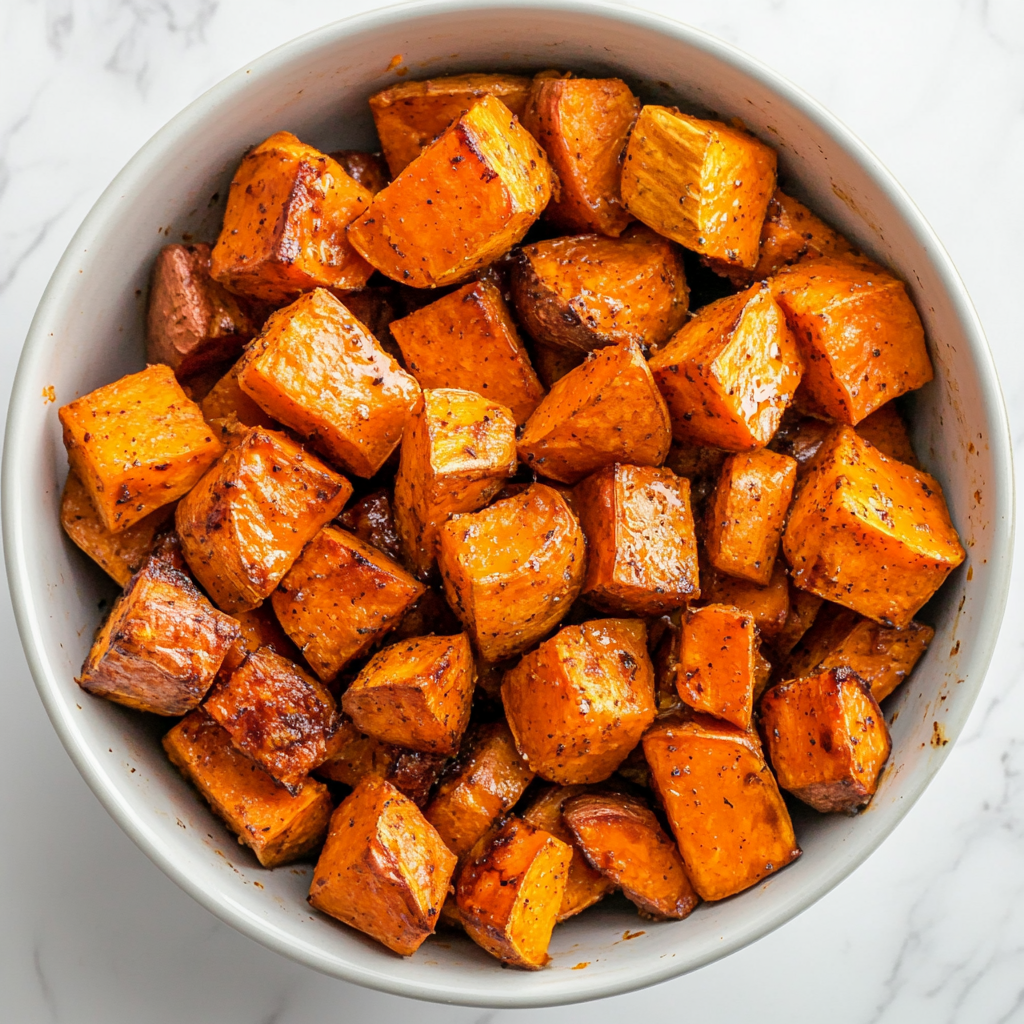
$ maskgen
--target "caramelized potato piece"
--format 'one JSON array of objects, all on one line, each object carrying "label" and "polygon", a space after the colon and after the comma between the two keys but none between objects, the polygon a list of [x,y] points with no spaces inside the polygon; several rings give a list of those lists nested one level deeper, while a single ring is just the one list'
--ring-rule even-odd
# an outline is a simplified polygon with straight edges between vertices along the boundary
[{"label": "caramelized potato piece", "polygon": [[532,347],[533,360],[538,376],[545,387],[549,389],[558,381],[586,359],[587,353],[577,349],[569,349],[559,346],[547,345],[535,342]]},{"label": "caramelized potato piece", "polygon": [[[769,443],[769,449],[795,459],[798,465],[798,479],[802,479],[806,469],[834,427],[833,421],[797,413],[794,406],[790,406],[777,431]],[[794,404],[801,396],[799,391],[794,399]]]},{"label": "caramelized potato piece", "polygon": [[772,648],[780,655],[784,657],[790,653],[812,626],[824,601],[816,595],[795,587],[790,579],[788,583],[789,599],[789,610],[783,626],[775,632],[771,640]]},{"label": "caramelized potato piece", "polygon": [[269,605],[264,604],[254,609],[235,612],[232,617],[238,622],[241,631],[240,635],[228,652],[222,664],[220,676],[224,678],[236,670],[243,662],[248,655],[265,648],[291,662],[297,662],[301,657],[299,652],[280,626]]},{"label": "caramelized potato piece", "polygon": [[393,560],[398,561],[401,557],[401,542],[396,528],[391,496],[385,488],[368,494],[344,510],[337,521],[340,526],[364,542],[372,545]]},{"label": "caramelized potato piece", "polygon": [[77,682],[90,693],[139,710],[167,716],[183,715],[197,706],[208,691],[230,647],[241,633],[237,622],[214,608],[185,574],[159,558],[150,557],[132,579],[97,634]]},{"label": "caramelized potato piece", "polygon": [[250,847],[263,867],[273,868],[295,861],[314,849],[322,842],[331,814],[331,801],[326,785],[309,779],[298,793],[292,794],[232,745],[229,734],[201,709],[195,709],[164,736],[163,745],[170,760],[197,789],[214,811],[238,837],[239,843]]},{"label": "caramelized potato piece", "polygon": [[917,469],[921,468],[911,443],[907,426],[894,403],[890,402],[879,408],[857,424],[856,432],[889,458],[912,466]]},{"label": "caramelized potato piece", "polygon": [[328,522],[338,514],[353,490],[348,482],[283,434],[253,427],[210,470],[178,506],[175,519],[183,553],[193,573],[219,607],[229,612],[253,609],[269,596],[308,542]]},{"label": "caramelized potato piece", "polygon": [[515,423],[508,409],[473,392],[445,388],[425,391],[413,410],[402,447],[395,485],[395,519],[405,556],[423,579],[430,574],[437,556],[441,527],[453,513],[474,512],[488,503],[517,469]]},{"label": "caramelized potato piece", "polygon": [[314,443],[326,455],[357,476],[370,477],[376,473],[399,444],[409,416],[420,393],[419,385],[386,354],[361,323],[328,291],[319,288],[272,315],[258,339],[248,348],[237,373],[239,386],[278,421]]},{"label": "caramelized potato piece", "polygon": [[449,759],[446,755],[396,748],[397,755],[393,764],[387,773],[386,779],[420,808],[426,805],[433,789]]},{"label": "caramelized potato piece", "polygon": [[840,427],[825,442],[792,506],[782,544],[796,585],[890,627],[904,628],[966,556],[949,515],[939,482],[927,474],[887,457],[847,427]]},{"label": "caramelized potato piece", "polygon": [[788,810],[763,756],[757,734],[699,713],[687,719],[673,715],[659,720],[645,735],[643,743],[654,786],[661,799],[693,887],[703,900],[717,900],[739,893],[795,860],[800,855]]},{"label": "caramelized potato piece", "polygon": [[579,483],[574,490],[575,505],[588,543],[587,572],[582,593],[591,604],[608,610],[647,616],[662,614],[700,596],[696,540],[690,502],[690,481],[676,476],[670,469],[617,464],[600,470]]},{"label": "caramelized potato piece", "polygon": [[438,913],[448,890],[457,861],[415,804],[385,780],[368,775],[338,807],[331,818],[328,836],[318,861],[310,889],[309,902],[315,908],[372,937],[400,955],[410,956],[435,929]]},{"label": "caramelized potato piece", "polygon": [[636,905],[642,916],[654,920],[682,920],[692,912],[699,900],[690,882],[676,844],[664,831],[654,813],[640,799],[621,793],[586,793],[568,800],[563,809],[564,820],[589,862],[622,889],[627,898]]},{"label": "caramelized potato piece", "polygon": [[627,146],[621,181],[621,196],[628,211],[660,234],[677,241],[693,251],[726,264],[751,269],[757,265],[762,225],[776,185],[776,152],[747,133],[717,121],[702,120],[665,106],[643,106]]},{"label": "caramelized potato piece", "polygon": [[233,421],[244,427],[259,426],[272,429],[280,425],[240,388],[238,381],[238,374],[244,362],[244,358],[235,363],[217,382],[202,400],[200,406],[203,417],[212,426],[222,426]]},{"label": "caramelized potato piece", "polygon": [[517,818],[510,818],[498,832],[481,840],[474,848],[458,877],[456,896],[459,913],[466,932],[477,944],[506,964],[534,970],[544,967],[550,960],[547,950],[563,898],[573,847],[544,831],[536,829]]},{"label": "caramelized potato piece", "polygon": [[778,552],[785,516],[792,498],[798,464],[795,459],[763,449],[735,454],[727,459],[720,474],[708,520],[706,546],[709,560],[719,571],[764,586],[770,582]]},{"label": "caramelized potato piece", "polygon": [[286,132],[277,132],[244,156],[232,180],[221,233],[211,255],[211,276],[234,292],[269,302],[288,302],[302,292],[315,288],[354,289],[364,287],[373,270],[354,250],[346,234],[346,226],[365,211],[373,199],[369,191],[348,175],[337,162]]},{"label": "caramelized potato piece", "polygon": [[203,419],[199,407],[186,396],[170,367],[157,363],[138,373],[127,375],[61,407],[59,413],[69,463],[83,484],[104,527],[113,534],[121,532],[189,491],[223,451],[223,446]]},{"label": "caramelized potato piece", "polygon": [[566,498],[555,489],[537,483],[526,490],[475,513],[456,515],[442,526],[438,562],[448,602],[468,630],[480,655],[488,661],[497,661],[526,649],[559,624],[580,592],[585,569],[585,538]]},{"label": "caramelized potato piece", "polygon": [[373,199],[370,208],[351,225],[347,236],[358,252],[378,270],[390,278],[415,287],[426,288],[458,283],[495,260],[519,242],[541,213],[551,196],[552,175],[544,152],[499,99],[489,95],[477,102]]},{"label": "caramelized potato piece", "polygon": [[289,570],[271,597],[274,611],[286,632],[295,643],[320,679],[330,681],[352,659],[366,653],[384,636],[399,623],[403,615],[425,591],[424,587],[384,554],[347,532],[328,525],[315,536]]},{"label": "caramelized potato piece", "polygon": [[779,784],[819,812],[852,812],[868,803],[876,790],[878,779],[892,746],[883,715],[867,684],[848,668],[828,668],[811,677],[781,683],[767,692],[760,703],[762,733]]},{"label": "caramelized potato piece", "polygon": [[391,174],[394,178],[455,121],[485,97],[491,96],[501,100],[511,113],[522,117],[531,85],[529,77],[500,74],[466,74],[429,80],[399,83],[371,96],[369,105]]},{"label": "caramelized potato piece", "polygon": [[560,182],[560,195],[547,206],[545,217],[561,229],[570,232],[595,232],[617,238],[633,219],[623,206],[620,191],[621,161],[629,133],[640,110],[640,104],[627,85],[619,79],[538,78],[534,81],[522,119],[524,127],[533,135],[544,149]]},{"label": "caramelized potato piece", "polygon": [[483,279],[468,284],[394,322],[391,326],[407,367],[423,388],[456,388],[475,392],[510,409],[517,425],[525,422],[544,396],[544,391],[533,368],[502,295],[493,282]]},{"label": "caramelized potato piece", "polygon": [[903,282],[874,266],[841,259],[820,259],[781,269],[769,284],[796,338],[805,362],[804,384],[813,400],[831,417],[853,426],[890,400],[932,380],[933,374],[920,318]]},{"label": "caramelized potato piece", "polygon": [[520,434],[519,458],[539,475],[570,485],[602,467],[619,461],[654,467],[663,463],[671,442],[671,427],[668,411],[641,350],[635,342],[624,342],[591,354],[585,362],[558,381],[527,422]]},{"label": "caramelized potato piece", "polygon": [[618,239],[593,234],[551,239],[522,247],[511,277],[511,293],[518,316],[528,333],[541,343],[588,351],[629,341],[655,348],[665,342],[687,321],[689,298],[681,252],[676,246],[642,225],[636,225]]},{"label": "caramelized potato piece", "polygon": [[734,606],[752,617],[761,634],[770,642],[784,630],[790,611],[790,583],[785,566],[781,560],[777,560],[769,583],[764,587],[739,578],[724,575],[713,571],[705,573],[704,578],[706,585],[703,595],[707,602]]},{"label": "caramelized potato piece", "polygon": [[604,619],[564,628],[525,657],[505,677],[501,690],[503,706],[517,746],[535,772],[543,778],[565,785],[603,781],[609,777],[637,744],[655,715],[653,668],[646,649],[646,627],[641,620]]},{"label": "caramelized potato piece", "polygon": [[390,183],[391,177],[387,163],[382,153],[353,150],[342,150],[327,154],[338,163],[349,176],[368,191],[371,195],[375,195]]},{"label": "caramelized potato piece", "polygon": [[757,284],[746,291],[717,300],[704,308],[650,359],[650,368],[671,414],[673,438],[681,442],[738,451],[763,447],[770,441],[801,379],[804,364],[785,319],[767,287]]}]

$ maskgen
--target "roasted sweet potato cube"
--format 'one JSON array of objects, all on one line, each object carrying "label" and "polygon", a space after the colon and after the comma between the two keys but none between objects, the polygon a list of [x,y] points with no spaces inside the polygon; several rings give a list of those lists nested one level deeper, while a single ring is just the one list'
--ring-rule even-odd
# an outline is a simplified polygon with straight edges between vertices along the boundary
[{"label": "roasted sweet potato cube", "polygon": [[756,733],[708,716],[696,714],[688,719],[672,715],[659,720],[644,736],[644,752],[651,769],[652,782],[661,799],[693,887],[704,900],[719,900],[742,891],[789,864],[800,855],[789,813],[765,760]]},{"label": "roasted sweet potato cube", "polygon": [[280,425],[254,401],[238,384],[238,373],[244,361],[240,359],[223,375],[201,401],[200,408],[204,419],[213,426],[224,425],[232,420],[244,427],[259,426],[272,429]]},{"label": "roasted sweet potato cube", "polygon": [[356,536],[364,542],[372,545],[397,562],[401,557],[401,544],[395,523],[392,499],[390,493],[385,489],[372,492],[346,508],[338,518],[338,525]]},{"label": "roasted sweet potato cube", "polygon": [[139,710],[167,716],[183,715],[197,706],[208,691],[230,647],[241,634],[238,622],[214,608],[185,574],[161,559],[150,557],[132,579],[98,632],[77,682],[90,693]]},{"label": "roasted sweet potato cube", "polygon": [[445,755],[455,754],[468,723],[475,680],[473,656],[468,636],[462,634],[449,637],[427,636],[392,644],[374,656],[347,689],[342,699],[344,711],[361,731],[378,739],[409,749]]},{"label": "roasted sweet potato cube", "polygon": [[222,663],[221,676],[223,678],[236,670],[249,654],[265,648],[287,660],[297,662],[301,657],[297,649],[282,629],[269,605],[265,604],[254,609],[235,612],[232,616],[240,626],[241,632],[239,637],[232,646]]},{"label": "roasted sweet potato cube", "polygon": [[546,207],[545,217],[562,230],[573,232],[595,232],[617,238],[633,219],[623,206],[620,192],[621,162],[628,136],[640,109],[640,104],[627,85],[619,79],[538,78],[534,81],[522,120],[524,126],[543,147],[560,182],[559,196]]},{"label": "roasted sweet potato cube", "polygon": [[586,361],[557,381],[520,432],[519,459],[541,476],[571,485],[604,466],[619,462],[650,466],[661,465],[671,444],[671,427],[668,411],[642,352],[636,342],[623,342],[591,354]]},{"label": "roasted sweet potato cube", "polygon": [[379,138],[392,176],[396,177],[425,149],[455,121],[461,117],[484,97],[491,96],[501,100],[511,113],[522,117],[531,85],[531,78],[500,74],[467,74],[430,80],[399,83],[371,96],[369,103]]},{"label": "roasted sweet potato cube", "polygon": [[299,648],[314,671],[323,681],[331,680],[351,660],[367,652],[400,621],[404,614],[425,591],[423,586],[383,553],[349,533],[328,525],[314,537],[284,577],[272,597],[274,611],[286,632]]},{"label": "roasted sweet potato cube", "polygon": [[415,804],[388,782],[371,775],[365,778],[332,814],[329,833],[315,870],[308,901],[315,908],[367,934],[401,955],[410,956],[435,929],[438,913],[448,891],[456,860]]},{"label": "roasted sweet potato cube", "polygon": [[473,512],[487,505],[517,468],[515,422],[508,408],[470,391],[443,388],[426,390],[414,408],[407,427],[395,484],[395,521],[406,558],[423,579],[430,575],[437,556],[441,528],[451,514]]},{"label": "roasted sweet potato cube", "polygon": [[544,396],[544,390],[539,381],[500,291],[493,282],[483,279],[468,284],[394,322],[390,328],[400,347],[405,364],[423,388],[454,388],[472,391],[509,408],[517,425],[525,422]]},{"label": "roasted sweet potato cube", "polygon": [[690,501],[690,482],[665,467],[658,468],[617,464],[600,470],[580,482],[574,490],[575,506],[588,543],[587,572],[582,593],[591,604],[612,611],[648,616],[667,613],[700,595],[696,539]]},{"label": "roasted sweet potato cube", "polygon": [[337,728],[327,742],[327,757],[313,770],[317,777],[341,783],[354,788],[365,777],[372,774],[385,779],[397,760],[398,749],[360,731],[353,721],[346,716],[340,714]]},{"label": "roasted sweet potato cube", "polygon": [[848,668],[827,668],[812,676],[782,683],[769,690],[760,701],[760,726],[779,785],[820,812],[852,812],[868,803],[876,790],[878,779],[892,747],[884,717],[867,683]]},{"label": "roasted sweet potato cube", "polygon": [[698,253],[731,266],[754,268],[758,261],[762,225],[776,185],[776,152],[741,129],[684,114],[675,108],[644,105],[629,139],[622,171],[621,196],[628,211],[656,231]]},{"label": "roasted sweet potato cube", "polygon": [[511,293],[518,316],[530,336],[541,343],[586,351],[629,341],[656,348],[673,336],[687,320],[689,297],[681,250],[643,225],[635,225],[617,239],[592,234],[553,239],[522,247],[511,278]]},{"label": "roasted sweet potato cube", "polygon": [[585,537],[567,499],[556,489],[537,483],[518,494],[495,503],[479,512],[453,516],[441,529],[439,567],[448,601],[468,630],[481,657],[495,662],[526,649],[560,623],[581,590],[585,569]]},{"label": "roasted sweet potato cube", "polygon": [[802,396],[798,390],[793,405],[789,407],[778,428],[768,445],[769,449],[788,456],[796,460],[798,467],[798,479],[802,479],[805,469],[820,449],[823,442],[832,431],[834,424],[830,419],[823,419],[798,413],[796,409],[796,404]]},{"label": "roasted sweet potato cube", "polygon": [[339,513],[353,490],[347,481],[282,433],[253,427],[210,470],[178,506],[175,519],[182,549],[191,570],[219,607],[230,612],[252,609],[270,595],[312,536]]},{"label": "roasted sweet potato cube", "polygon": [[569,799],[562,810],[565,823],[591,865],[621,888],[625,896],[636,905],[642,916],[654,920],[679,920],[688,916],[700,901],[687,875],[677,845],[665,832],[652,810],[638,798],[619,793],[586,793]]},{"label": "roasted sweet potato cube", "polygon": [[588,353],[575,349],[568,349],[561,346],[547,345],[534,342],[531,349],[533,364],[543,385],[549,389],[559,380],[585,360]]},{"label": "roasted sweet potato cube", "polygon": [[259,337],[249,346],[238,370],[238,385],[275,419],[309,440],[331,459],[359,477],[373,477],[398,445],[411,411],[421,392],[416,381],[382,350],[376,340],[339,300],[324,289],[316,289],[271,316]]},{"label": "roasted sweet potato cube", "polygon": [[544,209],[551,195],[552,175],[544,153],[501,100],[489,95],[479,101],[399,174],[389,186],[375,196],[368,210],[351,225],[347,236],[361,256],[388,277],[414,287],[426,288],[461,282],[508,251],[519,242]]},{"label": "roasted sweet potato cube", "polygon": [[742,729],[749,729],[753,707],[754,692],[757,682],[758,636],[753,617],[733,606],[712,604],[684,613],[682,622],[677,680],[678,695],[690,707],[729,722]]},{"label": "roasted sweet potato cube", "polygon": [[816,595],[793,586],[791,579],[788,584],[789,594],[789,610],[783,626],[772,635],[771,644],[773,650],[783,657],[787,656],[801,640],[812,626],[824,601]]},{"label": "roasted sweet potato cube", "polygon": [[641,620],[605,619],[563,628],[506,674],[501,691],[503,706],[517,746],[535,772],[543,778],[566,785],[606,780],[636,745],[656,714],[653,669],[646,647],[646,628]]},{"label": "roasted sweet potato cube", "polygon": [[920,469],[921,468],[913,448],[906,423],[894,403],[890,402],[879,408],[857,424],[855,432],[888,457]]},{"label": "roasted sweet potato cube", "polygon": [[214,811],[238,837],[240,843],[250,847],[263,867],[272,868],[297,860],[318,846],[326,833],[332,807],[327,787],[316,780],[308,780],[297,794],[291,794],[254,762],[232,745],[229,734],[201,709],[196,709],[171,729],[163,738],[163,745],[171,761],[198,790]]},{"label": "roasted sweet potato cube", "polygon": [[805,363],[804,384],[813,400],[834,419],[854,425],[893,398],[922,386],[934,377],[920,318],[903,282],[872,265],[834,258],[804,262],[781,270],[770,280],[771,288],[797,340]]},{"label": "roasted sweet potato cube", "polygon": [[792,506],[782,545],[796,585],[887,625],[904,628],[966,556],[949,516],[939,483],[926,473],[887,457],[847,427],[840,427],[826,440]]},{"label": "roasted sweet potato cube", "polygon": [[726,575],[713,571],[705,571],[702,577],[706,585],[702,593],[702,598],[711,603],[735,606],[752,617],[762,636],[770,642],[784,630],[790,611],[790,583],[783,560],[777,560],[768,585],[761,586],[740,578]]},{"label": "roasted sweet potato cube", "polygon": [[756,285],[743,292],[717,300],[704,308],[650,359],[650,368],[670,411],[673,436],[677,441],[739,451],[763,447],[771,440],[802,377],[803,361],[781,311],[766,286]]},{"label": "roasted sweet potato cube", "polygon": [[506,964],[534,970],[544,967],[550,960],[547,950],[563,899],[572,853],[570,845],[516,818],[510,818],[503,827],[477,844],[459,874],[456,889],[456,899],[462,922],[467,933],[477,944]]},{"label": "roasted sweet potato cube", "polygon": [[373,270],[352,247],[346,235],[346,226],[367,209],[373,197],[368,190],[348,175],[336,161],[286,132],[277,132],[244,156],[232,180],[221,232],[211,258],[212,277],[234,292],[269,302],[286,302],[312,288],[357,289],[365,285]]},{"label": "roasted sweet potato cube", "polygon": [[186,396],[169,366],[156,364],[100,388],[63,406],[58,412],[69,462],[88,493],[103,525],[110,532],[119,533],[187,493],[225,449],[205,421],[198,406]]},{"label": "roasted sweet potato cube", "polygon": [[373,195],[382,190],[391,181],[391,174],[382,153],[356,150],[341,150],[327,154],[338,163],[349,176]]},{"label": "roasted sweet potato cube", "polygon": [[718,571],[764,586],[770,582],[777,556],[785,518],[795,486],[798,462],[791,457],[763,449],[751,452],[737,453],[727,459],[720,473],[708,519],[706,535],[706,547],[709,560]]}]

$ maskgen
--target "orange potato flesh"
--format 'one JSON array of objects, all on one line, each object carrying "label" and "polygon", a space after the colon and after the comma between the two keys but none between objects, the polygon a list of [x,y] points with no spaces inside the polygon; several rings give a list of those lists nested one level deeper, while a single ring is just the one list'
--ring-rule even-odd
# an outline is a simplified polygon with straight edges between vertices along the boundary
[{"label": "orange potato flesh", "polygon": [[244,362],[244,358],[235,363],[217,382],[202,400],[200,406],[204,419],[213,426],[220,425],[233,419],[244,427],[259,426],[272,429],[279,427],[278,423],[267,413],[238,385],[238,374]]},{"label": "orange potato flesh", "polygon": [[533,364],[541,381],[546,388],[550,389],[554,384],[586,359],[587,353],[575,349],[571,350],[560,346],[548,345],[534,342],[531,348]]},{"label": "orange potato flesh", "polygon": [[330,829],[310,887],[309,902],[315,908],[376,939],[395,952],[405,956],[412,955],[435,928],[439,911],[448,890],[456,860],[414,803],[386,781],[368,775],[338,807],[331,818]]},{"label": "orange potato flesh", "polygon": [[233,613],[232,617],[238,622],[242,633],[232,646],[223,662],[221,674],[234,672],[242,663],[246,656],[255,652],[262,648],[266,648],[285,659],[296,663],[301,656],[297,649],[281,628],[269,605],[262,605],[257,608]]},{"label": "orange potato flesh", "polygon": [[784,630],[790,611],[790,583],[783,560],[776,560],[771,578],[767,586],[761,586],[739,578],[728,576],[711,571],[704,574],[706,586],[702,597],[710,603],[731,605],[752,616],[762,636],[771,643]]},{"label": "orange potato flesh", "polygon": [[334,160],[286,132],[277,132],[244,156],[232,180],[221,232],[212,254],[211,273],[215,280],[237,293],[270,302],[288,302],[302,292],[319,287],[338,289],[363,288],[373,270],[352,247],[346,235],[346,226],[368,208],[372,194],[350,176]]},{"label": "orange potato flesh", "polygon": [[782,656],[787,656],[801,640],[812,626],[823,604],[823,600],[816,595],[796,587],[789,580],[789,610],[784,624],[771,638],[772,649]]},{"label": "orange potato flesh", "polygon": [[618,462],[657,466],[663,462],[671,444],[670,416],[638,344],[626,341],[591,354],[585,362],[558,380],[521,430],[518,449],[520,460],[540,475],[570,486],[601,467]]},{"label": "orange potato flesh", "polygon": [[761,645],[755,652],[753,700],[755,705],[770,684],[773,671],[773,665],[765,656],[765,645]]},{"label": "orange potato flesh", "polygon": [[868,803],[876,790],[878,778],[892,746],[883,715],[867,684],[848,668],[828,668],[811,677],[782,683],[769,690],[760,701],[761,727],[772,764],[780,785],[820,812],[851,812]]},{"label": "orange potato flesh", "polygon": [[775,780],[764,759],[756,734],[702,714],[686,719],[674,715],[660,720],[644,736],[644,752],[651,769],[651,779],[662,801],[694,890],[705,900],[718,900],[744,891],[800,856],[790,817]]},{"label": "orange potato flesh", "polygon": [[386,161],[381,153],[355,150],[341,150],[327,154],[338,163],[348,175],[361,185],[372,195],[382,190],[391,181],[391,175]]},{"label": "orange potato flesh", "polygon": [[297,794],[292,794],[232,745],[229,733],[198,708],[173,727],[164,737],[163,744],[170,760],[197,789],[242,844],[250,847],[264,868],[273,868],[295,861],[319,845],[326,831],[331,813],[331,801],[326,785],[309,779]]},{"label": "orange potato flesh", "polygon": [[223,446],[203,419],[199,407],[186,396],[170,367],[157,364],[108,384],[60,408],[59,417],[70,464],[87,491],[103,526],[112,533],[119,533],[186,494],[224,450]]},{"label": "orange potato flesh", "polygon": [[282,433],[253,427],[207,473],[178,506],[175,521],[185,559],[194,574],[218,606],[229,612],[253,609],[271,594],[309,540],[341,510],[353,490],[348,482]]},{"label": "orange potato flesh", "polygon": [[848,427],[840,427],[824,443],[792,507],[782,543],[795,585],[891,627],[904,628],[966,555],[949,516],[939,483],[928,474],[886,457]]},{"label": "orange potato flesh", "polygon": [[876,410],[858,423],[855,429],[857,433],[888,457],[916,468],[921,468],[911,443],[907,426],[894,403],[889,402]]}]

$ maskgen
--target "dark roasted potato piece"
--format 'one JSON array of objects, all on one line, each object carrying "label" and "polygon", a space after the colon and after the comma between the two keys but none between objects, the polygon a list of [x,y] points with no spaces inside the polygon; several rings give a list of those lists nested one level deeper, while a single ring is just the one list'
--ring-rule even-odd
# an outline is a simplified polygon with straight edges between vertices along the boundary
[{"label": "dark roasted potato piece", "polygon": [[784,623],[771,638],[771,646],[776,653],[783,657],[787,656],[801,640],[814,623],[823,603],[822,599],[816,595],[796,587],[789,580],[789,610]]},{"label": "dark roasted potato piece", "polygon": [[355,150],[342,150],[327,154],[337,162],[350,177],[361,185],[373,196],[391,182],[391,175],[386,161],[381,153]]},{"label": "dark roasted potato piece", "polygon": [[368,494],[345,509],[339,517],[337,521],[340,526],[366,543],[371,544],[390,558],[397,561],[401,558],[401,544],[395,524],[392,497],[385,488]]},{"label": "dark roasted potato piece", "polygon": [[581,350],[569,349],[557,346],[534,343],[531,350],[533,364],[541,381],[546,388],[550,389],[554,384],[586,359],[587,354]]},{"label": "dark roasted potato piece", "polygon": [[235,612],[232,616],[239,624],[241,633],[227,654],[222,665],[221,674],[222,679],[241,665],[247,655],[265,648],[290,661],[297,662],[301,656],[296,647],[284,632],[268,604],[264,604],[254,609]]}]

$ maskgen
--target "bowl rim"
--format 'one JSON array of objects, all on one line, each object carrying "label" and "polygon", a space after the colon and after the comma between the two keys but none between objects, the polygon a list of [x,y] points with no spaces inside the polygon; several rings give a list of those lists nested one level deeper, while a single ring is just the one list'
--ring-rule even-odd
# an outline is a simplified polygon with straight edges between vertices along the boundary
[{"label": "bowl rim", "polygon": [[483,989],[468,994],[449,984],[427,985],[324,956],[316,945],[285,934],[229,898],[197,883],[166,853],[143,819],[109,781],[108,774],[72,721],[40,637],[40,609],[32,603],[23,495],[32,478],[28,432],[30,395],[26,386],[47,353],[48,327],[59,309],[65,289],[77,272],[80,254],[101,231],[109,211],[126,188],[181,130],[203,120],[214,108],[235,98],[249,85],[251,70],[266,71],[350,33],[383,29],[401,19],[482,11],[526,12],[537,10],[603,18],[664,35],[704,51],[775,92],[844,149],[888,197],[917,242],[928,254],[967,340],[991,430],[988,442],[997,477],[992,483],[996,500],[992,515],[992,582],[979,615],[967,714],[978,695],[994,651],[1008,598],[1012,558],[1015,527],[1015,489],[1009,420],[991,352],[979,318],[950,257],[919,209],[888,169],[856,135],[808,93],[739,48],[670,16],[601,0],[406,0],[330,22],[283,44],[247,64],[207,90],[160,128],[130,159],[96,201],[67,246],[46,287],[27,334],[12,387],[0,480],[4,555],[15,618],[32,677],[54,729],[81,775],[111,816],[145,854],[196,901],[247,936],[298,962],[338,978],[395,995],[476,1006],[534,1007],[585,1001],[628,992],[668,980],[716,961],[770,933],[816,902],[857,868],[892,833],[931,782],[954,744],[944,747],[908,789],[890,827],[859,849],[836,859],[836,866],[817,883],[693,962],[655,964],[639,977],[587,978],[554,992],[528,986],[489,1002]]}]

